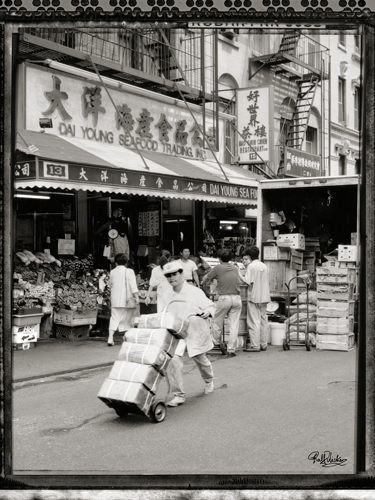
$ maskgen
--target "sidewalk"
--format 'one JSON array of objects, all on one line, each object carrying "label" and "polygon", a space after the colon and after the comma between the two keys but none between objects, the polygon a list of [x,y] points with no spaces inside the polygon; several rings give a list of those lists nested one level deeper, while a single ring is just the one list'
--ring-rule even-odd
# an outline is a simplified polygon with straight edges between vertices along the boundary
[{"label": "sidewalk", "polygon": [[60,375],[86,369],[108,366],[112,366],[118,354],[122,341],[122,336],[115,336],[115,346],[108,347],[107,342],[107,337],[95,337],[80,341],[63,341],[53,338],[45,340],[38,340],[36,346],[27,350],[13,351],[12,355],[13,375],[13,382],[16,383],[46,377]]}]

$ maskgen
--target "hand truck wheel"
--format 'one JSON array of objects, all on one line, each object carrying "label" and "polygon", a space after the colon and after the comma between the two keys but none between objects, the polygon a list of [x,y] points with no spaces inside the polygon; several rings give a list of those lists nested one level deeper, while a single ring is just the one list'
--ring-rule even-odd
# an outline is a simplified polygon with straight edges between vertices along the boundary
[{"label": "hand truck wheel", "polygon": [[152,422],[157,423],[161,422],[165,419],[167,410],[166,406],[163,402],[159,402],[153,404],[150,410],[150,418]]},{"label": "hand truck wheel", "polygon": [[129,413],[128,408],[124,405],[118,405],[114,407],[115,412],[116,412],[119,417],[126,417]]},{"label": "hand truck wheel", "polygon": [[309,351],[311,350],[310,344],[310,340],[309,337],[306,341],[306,350]]},{"label": "hand truck wheel", "polygon": [[286,350],[290,350],[290,347],[287,342],[285,338],[283,341],[283,348],[284,352]]},{"label": "hand truck wheel", "polygon": [[227,353],[227,346],[225,342],[221,342],[220,345],[220,349],[223,355],[226,355]]}]

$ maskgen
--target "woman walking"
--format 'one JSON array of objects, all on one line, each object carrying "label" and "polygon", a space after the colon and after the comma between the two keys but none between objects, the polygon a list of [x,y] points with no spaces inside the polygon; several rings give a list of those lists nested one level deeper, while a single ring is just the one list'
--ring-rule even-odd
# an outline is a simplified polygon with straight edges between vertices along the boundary
[{"label": "woman walking", "polygon": [[132,327],[132,320],[136,315],[139,308],[139,299],[136,278],[133,270],[126,267],[128,260],[125,254],[120,253],[115,256],[115,262],[116,266],[110,273],[109,283],[111,300],[111,315],[109,327],[108,346],[113,346],[114,342],[113,337],[116,330],[123,334]]}]

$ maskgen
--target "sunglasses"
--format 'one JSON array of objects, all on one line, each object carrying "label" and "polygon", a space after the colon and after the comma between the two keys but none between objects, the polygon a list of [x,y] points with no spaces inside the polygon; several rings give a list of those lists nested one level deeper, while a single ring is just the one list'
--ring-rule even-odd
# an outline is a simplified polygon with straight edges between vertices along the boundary
[{"label": "sunglasses", "polygon": [[173,277],[171,276],[175,276],[180,273],[179,272],[179,271],[176,271],[176,272],[165,274],[165,277],[168,278]]}]

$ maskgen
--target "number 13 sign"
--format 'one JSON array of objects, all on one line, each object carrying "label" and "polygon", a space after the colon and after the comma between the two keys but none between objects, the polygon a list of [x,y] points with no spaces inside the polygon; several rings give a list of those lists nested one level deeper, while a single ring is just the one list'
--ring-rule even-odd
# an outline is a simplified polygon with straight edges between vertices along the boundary
[{"label": "number 13 sign", "polygon": [[48,162],[44,161],[43,164],[43,176],[48,178],[69,179],[69,175],[68,164],[64,164]]}]

